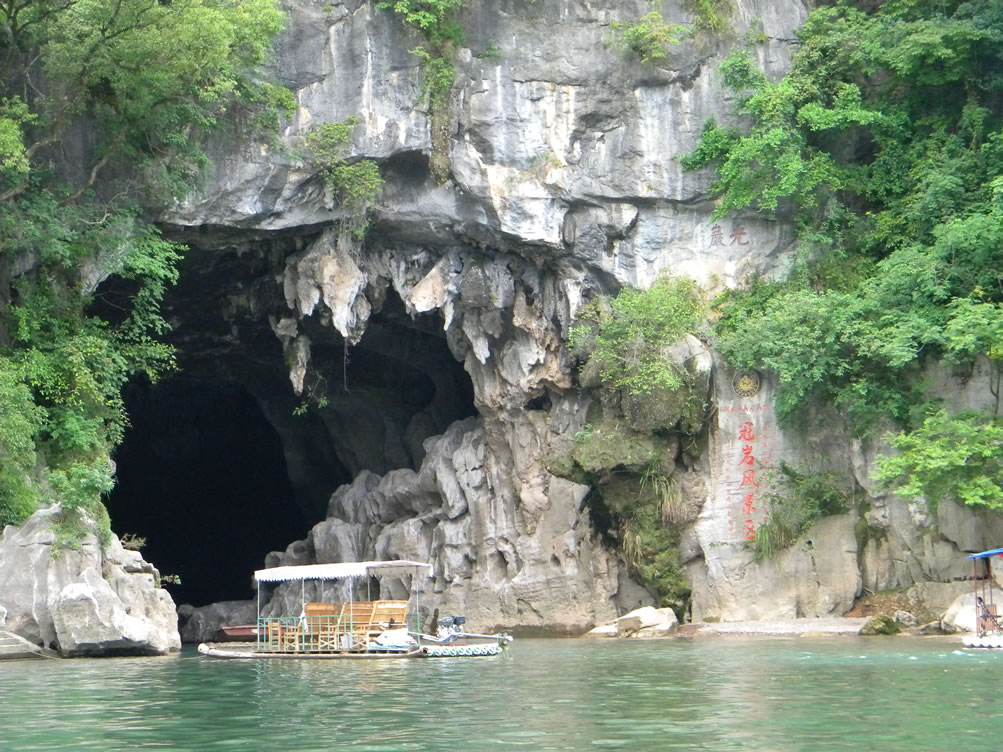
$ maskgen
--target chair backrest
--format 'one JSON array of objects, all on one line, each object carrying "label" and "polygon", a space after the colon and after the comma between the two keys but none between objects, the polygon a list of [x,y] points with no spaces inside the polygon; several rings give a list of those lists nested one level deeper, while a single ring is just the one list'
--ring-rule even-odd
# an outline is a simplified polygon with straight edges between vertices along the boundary
[{"label": "chair backrest", "polygon": [[341,615],[344,604],[340,603],[326,603],[313,602],[305,604],[304,612],[307,617],[336,617]]},{"label": "chair backrest", "polygon": [[408,600],[381,600],[374,603],[372,622],[373,627],[387,628],[392,622],[395,626],[402,627],[407,625]]},{"label": "chair backrest", "polygon": [[343,629],[347,629],[350,627],[352,632],[357,635],[364,635],[368,633],[373,614],[374,602],[370,601],[357,601],[345,605],[345,609],[342,615],[342,621]]},{"label": "chair backrest", "polygon": [[371,635],[379,633],[391,624],[402,627],[407,625],[408,600],[382,600],[380,601],[355,601],[347,603],[321,603],[313,602],[305,604],[304,611],[307,623],[307,631],[311,633],[334,627],[343,632],[350,631],[358,637],[367,638]]},{"label": "chair backrest", "polygon": [[269,646],[274,649],[279,646],[282,630],[281,624],[274,621],[269,621],[266,625],[266,640]]}]

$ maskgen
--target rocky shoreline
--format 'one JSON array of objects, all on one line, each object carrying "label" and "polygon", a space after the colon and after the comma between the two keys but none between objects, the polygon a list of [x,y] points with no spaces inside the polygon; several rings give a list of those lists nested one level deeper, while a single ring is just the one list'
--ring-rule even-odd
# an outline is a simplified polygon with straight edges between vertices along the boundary
[{"label": "rocky shoreline", "polygon": [[174,602],[168,592],[160,587],[160,573],[137,552],[123,548],[117,536],[103,542],[92,520],[78,547],[66,548],[59,546],[55,527],[61,512],[59,505],[37,511],[20,527],[6,526],[0,535],[0,628],[43,648],[55,650],[63,657],[126,655],[163,655],[178,651],[181,645]]}]

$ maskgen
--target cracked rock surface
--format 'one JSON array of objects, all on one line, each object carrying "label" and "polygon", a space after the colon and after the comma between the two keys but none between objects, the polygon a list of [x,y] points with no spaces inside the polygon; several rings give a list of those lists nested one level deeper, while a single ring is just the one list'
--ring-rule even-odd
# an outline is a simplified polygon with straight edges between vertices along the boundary
[{"label": "cracked rock surface", "polygon": [[158,586],[159,574],[138,552],[124,549],[115,536],[103,550],[93,532],[85,536],[78,550],[64,550],[53,556],[54,524],[60,507],[50,507],[37,512],[20,527],[7,526],[0,537],[0,615],[5,615],[0,627],[42,646],[55,648],[64,656],[115,655],[160,655],[179,650],[181,646],[174,603],[169,594]]},{"label": "cracked rock surface", "polygon": [[[271,359],[287,375],[285,389],[306,398],[338,377],[338,359],[356,345],[402,370],[417,368],[434,387],[434,408],[398,410],[393,396],[331,391],[308,438],[293,426],[272,382],[255,392],[285,443],[294,486],[309,489],[315,506],[327,500],[327,516],[303,539],[268,557],[267,565],[400,557],[430,560],[436,604],[485,625],[581,630],[653,601],[596,533],[585,503],[590,487],[549,473],[548,458],[586,426],[594,392],[577,379],[564,343],[574,316],[588,299],[629,286],[647,287],[662,273],[692,277],[713,293],[750,277],[783,275],[792,255],[792,227],[754,215],[714,221],[707,172],[684,173],[678,159],[692,149],[706,120],[737,123],[717,69],[723,57],[748,39],[768,76],[782,76],[808,8],[798,0],[737,0],[729,33],[715,39],[700,35],[671,49],[665,64],[651,68],[626,59],[610,44],[612,23],[634,21],[650,9],[642,0],[471,0],[461,13],[467,41],[457,55],[457,77],[446,113],[429,114],[418,58],[408,53],[421,41],[371,2],[288,0],[289,21],[272,73],[296,92],[297,112],[281,133],[281,148],[228,139],[215,144],[213,172],[200,192],[162,217],[171,231],[191,244],[204,267],[217,266],[214,293],[222,300],[222,335],[201,350],[213,356],[249,347],[245,330],[256,321],[255,364]],[[882,446],[850,439],[837,416],[822,416],[805,437],[778,427],[772,407],[773,385],[766,376],[752,395],[735,390],[735,374],[696,340],[678,346],[698,354],[712,410],[702,457],[688,457],[681,480],[687,507],[679,550],[693,587],[692,618],[731,620],[844,614],[861,591],[951,579],[962,550],[984,545],[992,531],[968,510],[942,504],[937,521],[874,488],[868,478]],[[752,426],[754,461],[806,463],[835,469],[863,502],[847,515],[824,520],[775,561],[756,563],[746,543],[748,528],[764,521],[764,494],[746,504],[741,463],[746,423]],[[328,196],[318,173],[296,156],[311,127],[358,117],[350,159],[377,160],[386,183],[364,240],[350,233],[354,219]],[[392,306],[416,323],[408,341],[439,336],[472,381],[475,418],[445,410],[458,387],[423,349],[404,354],[399,332],[380,323]],[[277,589],[268,612],[298,612],[299,593]],[[682,2],[660,5],[668,22],[692,23]],[[343,465],[350,483],[325,485],[324,467]],[[624,405],[624,417],[637,424],[661,418]],[[948,374],[940,379],[947,395],[969,394]],[[432,162],[448,165],[445,183],[433,179]],[[861,537],[861,519],[881,534]],[[434,119],[448,138],[432,139]]]}]

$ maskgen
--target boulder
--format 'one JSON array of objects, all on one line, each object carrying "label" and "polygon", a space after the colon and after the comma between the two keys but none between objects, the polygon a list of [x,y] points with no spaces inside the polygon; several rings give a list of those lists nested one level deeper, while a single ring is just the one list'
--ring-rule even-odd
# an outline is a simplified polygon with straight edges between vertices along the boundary
[{"label": "boulder", "polygon": [[913,627],[917,626],[918,620],[913,614],[907,611],[900,610],[895,612],[894,617],[895,622],[903,626],[909,627]]},{"label": "boulder", "polygon": [[971,592],[971,582],[921,582],[912,586],[905,592],[909,605],[908,612],[913,614],[920,623],[939,622],[941,618],[958,596]]},{"label": "boulder", "polygon": [[619,631],[616,622],[597,626],[589,631],[583,636],[594,638],[609,638],[619,636]]},{"label": "boulder", "polygon": [[859,634],[863,636],[890,635],[898,634],[901,628],[897,621],[892,617],[885,614],[881,614],[870,618],[864,626],[860,630]]},{"label": "boulder", "polygon": [[620,634],[627,636],[659,636],[674,630],[678,624],[678,619],[671,608],[657,608],[646,606],[634,610],[620,617],[614,622]]},{"label": "boulder", "polygon": [[650,638],[667,637],[677,630],[678,620],[672,608],[656,608],[649,606],[643,606],[625,614],[614,621],[597,626],[583,636],[594,638],[609,638],[616,637],[645,639]]},{"label": "boulder", "polygon": [[175,608],[170,595],[158,586],[159,573],[136,552],[125,550],[114,535],[106,547],[100,544],[93,523],[76,550],[54,551],[55,535],[53,525],[61,511],[57,505],[36,512],[21,527],[7,526],[0,538],[0,610],[6,613],[6,629],[35,644],[58,649],[63,656],[134,655],[160,655],[179,650],[180,645]]},{"label": "boulder", "polygon": [[[952,632],[976,632],[976,620],[975,593],[969,592],[958,596],[944,614],[941,620],[943,631]],[[995,588],[992,592],[992,601],[998,604],[1003,603],[1003,591]]]},{"label": "boulder", "polygon": [[676,621],[671,622],[668,621],[641,629],[629,636],[640,639],[667,637],[674,633],[678,626]]}]

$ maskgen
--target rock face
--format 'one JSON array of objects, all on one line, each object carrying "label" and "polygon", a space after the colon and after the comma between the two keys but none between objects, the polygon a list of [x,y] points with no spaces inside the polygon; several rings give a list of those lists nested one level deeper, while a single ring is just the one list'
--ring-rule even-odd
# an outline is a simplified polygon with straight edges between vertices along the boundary
[{"label": "rock face", "polygon": [[[406,555],[430,559],[436,568],[432,587],[443,607],[463,611],[480,624],[579,630],[652,600],[630,577],[618,556],[605,549],[584,506],[587,486],[554,476],[545,467],[551,449],[584,427],[591,397],[576,391],[564,340],[578,310],[589,297],[628,285],[648,286],[661,272],[689,275],[710,285],[734,284],[748,273],[774,274],[785,266],[793,234],[784,224],[753,218],[728,224],[712,221],[707,174],[684,174],[677,158],[692,149],[707,118],[731,122],[716,66],[756,18],[762,63],[773,76],[787,67],[794,31],[807,13],[801,1],[740,2],[733,17],[737,34],[723,41],[700,35],[674,49],[663,68],[644,67],[611,48],[611,23],[635,21],[650,10],[645,2],[470,2],[462,13],[468,44],[457,55],[458,75],[447,112],[431,116],[423,98],[421,63],[407,52],[419,42],[394,16],[358,0],[319,7],[294,0],[274,74],[294,90],[300,108],[281,136],[288,150],[221,142],[205,189],[164,217],[177,234],[219,259],[235,248],[244,268],[270,242],[269,268],[230,294],[214,289],[233,313],[224,330],[237,331],[241,320],[268,320],[289,371],[290,390],[310,396],[312,383],[332,377],[330,365],[318,359],[319,326],[365,348],[365,334],[392,297],[402,300],[407,315],[436,315],[451,352],[470,376],[478,419],[458,422],[434,439],[416,418],[398,434],[405,451],[390,453],[388,439],[361,454],[371,429],[334,398],[320,412],[339,460],[356,478],[331,499],[329,518],[269,564]],[[378,160],[386,183],[364,242],[346,233],[346,212],[333,204],[311,166],[292,157],[311,127],[358,117],[351,157]],[[680,2],[664,7],[668,21],[691,22]],[[276,414],[276,426],[288,446],[297,446],[295,432]],[[432,178],[432,161],[449,166],[444,185]],[[448,138],[433,139],[432,120],[439,124]],[[436,399],[448,399],[447,384],[437,383]],[[299,239],[278,248],[277,237]]]},{"label": "rock face", "polygon": [[[601,546],[580,504],[588,488],[550,476],[538,467],[534,453],[509,458],[506,465],[489,449],[487,432],[480,418],[455,423],[444,435],[426,441],[424,460],[419,471],[395,470],[381,477],[367,471],[332,495],[328,518],[313,528],[308,539],[292,544],[285,553],[269,555],[266,566],[396,558],[406,558],[433,562],[432,583],[421,583],[423,601],[434,602],[441,612],[466,614],[477,627],[502,626],[577,632],[614,617],[620,610],[651,600],[648,594],[630,581],[616,557]],[[298,613],[302,596],[299,587],[280,586],[268,604],[266,614]],[[551,427],[542,415],[530,424],[532,449],[545,442]],[[514,483],[538,484],[539,505],[530,506],[514,492]],[[408,583],[384,580],[380,597],[406,597]],[[307,600],[322,597],[319,586],[307,586]]]},{"label": "rock face", "polygon": [[[612,24],[635,21],[651,9],[643,0],[471,0],[461,13],[468,40],[457,56],[457,78],[447,110],[430,114],[418,59],[408,53],[420,40],[372,2],[289,0],[290,19],[273,73],[295,91],[298,110],[281,135],[282,149],[232,141],[216,144],[213,173],[202,190],[162,218],[176,235],[191,242],[206,284],[189,309],[211,294],[222,312],[211,339],[181,345],[182,354],[201,348],[206,360],[251,347],[250,362],[272,361],[287,372],[287,393],[322,399],[309,433],[293,423],[271,384],[255,388],[284,443],[293,484],[322,500],[347,477],[323,473],[337,462],[351,479],[330,497],[327,518],[283,553],[268,556],[269,565],[405,556],[432,561],[436,602],[486,625],[579,630],[654,600],[632,580],[620,556],[605,548],[586,507],[590,487],[551,474],[547,462],[587,425],[595,398],[585,373],[578,384],[564,343],[575,316],[588,299],[630,285],[647,288],[662,272],[691,277],[713,292],[754,275],[782,276],[792,255],[790,226],[758,217],[714,221],[707,173],[684,173],[678,159],[693,148],[706,120],[735,123],[717,68],[738,40],[755,39],[757,59],[772,78],[788,68],[797,28],[808,12],[800,0],[736,0],[732,14],[733,33],[714,39],[701,34],[671,49],[665,64],[653,68],[625,58],[610,43]],[[806,434],[781,430],[772,409],[773,386],[763,374],[736,375],[694,338],[677,347],[693,356],[712,411],[703,432],[708,449],[694,458],[666,439],[637,446],[681,464],[680,554],[692,587],[692,618],[723,620],[817,617],[846,613],[860,592],[952,581],[965,568],[962,552],[1000,544],[1003,526],[945,502],[934,519],[922,506],[888,496],[871,482],[874,462],[887,447],[850,438],[838,415],[820,415]],[[823,520],[773,561],[755,562],[748,541],[767,516],[766,495],[744,471],[783,462],[830,469],[842,475],[856,502],[851,513]],[[315,170],[294,156],[312,126],[358,118],[351,156],[379,161],[386,185],[364,240],[350,233],[352,218],[332,201]],[[419,367],[435,396],[403,408],[405,389],[331,389],[354,347],[384,357],[371,372]],[[448,412],[460,389],[423,346],[404,348],[434,330],[470,378],[477,418]],[[964,386],[945,371],[930,380],[969,407],[978,401],[979,372]],[[616,420],[653,427],[666,417],[620,400]],[[380,322],[392,305],[401,306],[397,321],[425,322],[403,336]],[[279,588],[268,605],[272,612],[298,610],[299,595]],[[668,22],[693,22],[681,1],[660,4]],[[446,166],[444,183],[434,179],[431,163]]]},{"label": "rock face", "polygon": [[166,591],[156,586],[158,574],[155,568],[143,560],[139,553],[123,549],[116,537],[103,550],[94,534],[87,535],[78,550],[67,550],[54,557],[52,552],[55,536],[52,526],[60,508],[51,507],[37,512],[19,528],[7,526],[0,537],[0,613],[6,613],[4,628],[36,644],[57,649],[64,656],[106,655],[158,655],[180,650],[174,602]]},{"label": "rock face", "polygon": [[[969,592],[960,595],[954,600],[942,617],[941,625],[944,630],[950,632],[975,632],[977,627],[976,594]],[[1003,603],[1003,591],[993,588],[992,599],[995,603]]]}]

